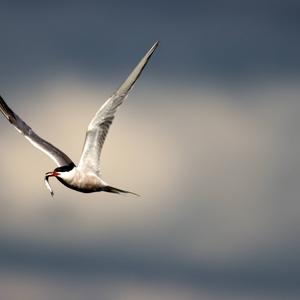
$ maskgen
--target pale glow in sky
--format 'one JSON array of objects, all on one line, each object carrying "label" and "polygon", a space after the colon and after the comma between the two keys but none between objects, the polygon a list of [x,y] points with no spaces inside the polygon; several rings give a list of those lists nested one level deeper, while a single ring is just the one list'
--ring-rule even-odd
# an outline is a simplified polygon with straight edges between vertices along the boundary
[{"label": "pale glow in sky", "polygon": [[[243,92],[243,97],[252,97],[252,101],[244,103],[219,91],[194,89],[177,92],[161,93],[161,85],[151,87],[147,93],[143,87],[133,92],[119,111],[106,141],[103,153],[103,176],[110,184],[141,193],[141,198],[118,196],[100,193],[86,195],[69,190],[55,180],[51,182],[56,196],[51,198],[43,183],[44,172],[52,170],[55,166],[49,158],[34,148],[3,119],[1,126],[5,141],[1,150],[5,158],[2,163],[2,190],[5,200],[1,205],[7,205],[7,210],[2,210],[3,231],[24,235],[31,239],[40,239],[49,241],[67,243],[69,238],[75,243],[117,240],[124,237],[132,243],[142,241],[147,248],[148,243],[162,251],[166,244],[174,240],[173,251],[191,260],[203,259],[226,263],[241,259],[253,259],[253,253],[264,256],[265,250],[272,251],[274,240],[293,244],[286,234],[297,219],[295,196],[298,190],[290,165],[296,166],[300,140],[290,128],[300,126],[294,113],[299,105],[292,92],[283,101],[276,87],[265,90],[255,89]],[[87,123],[113,89],[109,86],[104,87],[62,79],[50,81],[49,88],[34,89],[18,91],[14,97],[22,96],[23,102],[13,107],[38,133],[62,149],[77,162],[79,158]],[[290,176],[289,182],[283,181],[279,191],[278,180],[281,176]],[[49,214],[58,213],[59,225],[53,223]],[[17,188],[12,188],[11,182],[17,183]]]},{"label": "pale glow in sky", "polygon": [[[1,149],[1,188],[2,192],[1,227],[0,235],[57,248],[63,247],[72,252],[72,247],[87,249],[106,245],[123,244],[125,251],[136,248],[147,257],[155,253],[162,257],[188,263],[210,262],[214,266],[258,264],[299,262],[297,251],[298,243],[295,238],[300,224],[298,216],[299,206],[296,195],[300,192],[297,181],[300,140],[295,131],[300,124],[296,111],[300,110],[296,86],[270,86],[264,89],[259,87],[240,91],[238,95],[231,95],[220,88],[215,90],[196,87],[178,90],[163,89],[162,84],[154,84],[134,90],[120,109],[110,131],[103,150],[103,176],[110,184],[138,192],[142,197],[108,195],[104,193],[82,194],[67,189],[58,182],[51,181],[55,194],[53,200],[43,184],[43,173],[56,167],[48,157],[34,148],[2,117],[1,123],[3,143]],[[50,78],[46,86],[33,87],[17,91],[6,99],[13,109],[29,123],[37,132],[63,150],[77,162],[79,158],[86,127],[92,116],[113,90],[111,85],[94,85],[78,79],[64,79],[54,80]],[[252,100],[243,103],[239,97]],[[22,96],[22,103],[15,102]]]},{"label": "pale glow in sky", "polygon": [[299,97],[300,51],[299,28],[300,4],[295,0],[207,1],[175,1],[171,3],[154,0],[147,4],[136,0],[35,2],[30,0],[1,2],[0,17],[1,50],[0,55],[0,93],[11,107],[41,135],[64,151],[77,163],[79,159],[87,126],[96,111],[119,85],[139,59],[157,39],[161,44],[136,86],[120,109],[109,133],[102,154],[102,172],[105,180],[113,186],[139,193],[141,197],[111,195],[103,193],[85,195],[69,190],[54,179],[50,181],[56,196],[51,197],[43,182],[45,172],[54,170],[55,164],[16,132],[4,117],[0,118],[1,143],[0,152],[0,294],[7,299],[17,300],[25,297],[34,300],[76,299],[132,300],[175,299],[260,300],[299,299],[300,275],[299,244],[300,144]]}]

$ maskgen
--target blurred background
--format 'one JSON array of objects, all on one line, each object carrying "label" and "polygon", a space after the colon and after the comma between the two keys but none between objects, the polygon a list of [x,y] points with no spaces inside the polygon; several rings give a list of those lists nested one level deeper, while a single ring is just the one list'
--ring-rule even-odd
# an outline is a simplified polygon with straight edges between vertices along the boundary
[{"label": "blurred background", "polygon": [[300,299],[300,117],[300,58],[300,2],[295,0],[193,1],[55,1],[47,2],[25,1],[0,1],[0,76],[1,94],[11,107],[41,135],[68,154],[75,162],[79,160],[87,126],[94,114],[156,40],[162,41],[160,46],[118,114],[107,138],[102,154],[102,175],[111,185],[139,193],[141,197],[112,195],[105,193],[83,194],[67,189],[54,179],[50,181],[56,196],[51,197],[43,182],[44,173],[55,168],[54,163],[41,152],[34,148],[1,117],[0,220],[0,299],[77,299],[148,300],[169,299],[202,300],[231,299]]}]

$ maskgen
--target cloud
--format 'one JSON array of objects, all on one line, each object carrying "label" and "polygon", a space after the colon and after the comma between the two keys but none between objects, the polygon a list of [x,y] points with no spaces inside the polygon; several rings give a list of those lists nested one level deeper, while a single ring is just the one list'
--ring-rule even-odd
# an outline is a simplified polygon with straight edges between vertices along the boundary
[{"label": "cloud", "polygon": [[243,1],[242,5],[236,1],[200,1],[189,1],[187,6],[179,2],[173,3],[172,9],[159,1],[152,1],[146,11],[139,1],[131,1],[125,5],[120,1],[114,1],[88,4],[78,1],[71,6],[66,2],[62,3],[52,2],[41,6],[34,3],[4,4],[0,14],[0,32],[2,39],[2,45],[0,59],[1,71],[0,78],[6,89],[15,87],[16,82],[22,83],[30,77],[37,80],[50,74],[54,75],[63,70],[71,70],[83,76],[94,75],[114,78],[114,70],[127,70],[128,66],[135,63],[135,57],[139,57],[156,39],[161,40],[161,48],[155,59],[155,72],[148,75],[172,81],[179,79],[185,82],[196,82],[200,79],[213,79],[223,82],[256,81],[258,77],[280,77],[292,74],[299,76],[299,63],[298,56],[300,44],[298,40],[299,16],[299,4],[292,0],[281,2],[276,1],[271,4],[267,1]]},{"label": "cloud", "polygon": [[[1,146],[0,259],[3,277],[0,283],[10,291],[21,285],[19,296],[38,289],[37,295],[58,288],[65,294],[65,283],[51,282],[51,274],[91,280],[93,273],[107,280],[100,287],[114,286],[105,290],[108,298],[118,299],[119,295],[132,299],[145,297],[174,298],[174,291],[185,299],[206,297],[198,288],[200,283],[209,290],[207,298],[214,298],[213,290],[259,290],[268,288],[273,300],[280,288],[297,293],[299,285],[299,148],[299,33],[299,5],[292,0],[283,2],[253,1],[219,3],[219,1],[191,1],[187,4],[173,3],[172,11],[168,5],[155,1],[146,9],[137,1],[86,4],[79,1],[73,4],[53,2],[40,6],[33,2],[3,4],[0,14],[1,53],[0,57],[2,94],[10,105],[41,135],[62,149],[77,162],[79,158],[86,128],[92,116],[154,40],[161,39],[160,48],[138,85],[120,110],[105,143],[102,165],[104,178],[113,185],[140,193],[142,198],[118,197],[101,193],[86,196],[69,190],[53,179],[55,198],[51,198],[43,183],[43,175],[54,168],[54,164],[13,130],[3,117],[0,121],[2,142]],[[90,299],[99,292],[99,281],[91,289]],[[46,275],[45,282],[39,282],[35,274]],[[13,272],[14,268],[25,271],[24,279],[18,272]],[[140,276],[148,283],[141,287]],[[160,285],[166,280],[171,288]],[[223,292],[216,299],[227,298]],[[133,282],[125,281],[132,276]]]},{"label": "cloud", "polygon": [[[214,263],[227,263],[249,261],[254,259],[269,260],[267,253],[272,252],[276,258],[286,251],[295,259],[298,242],[293,228],[297,228],[298,152],[299,143],[295,129],[298,125],[296,87],[289,87],[280,93],[276,87],[266,90],[256,89],[242,92],[247,101],[241,101],[221,90],[217,91],[193,89],[161,93],[161,87],[152,86],[150,94],[144,90],[133,92],[119,112],[105,144],[102,164],[104,178],[114,185],[141,193],[143,198],[119,197],[103,194],[84,195],[68,190],[57,182],[52,183],[56,194],[54,199],[50,198],[42,182],[43,173],[54,168],[51,161],[19,136],[3,119],[2,130],[5,141],[1,151],[5,157],[1,170],[3,202],[2,233],[56,243],[91,243],[95,246],[102,242],[108,243],[123,240],[146,251],[150,247],[167,255],[171,246],[173,254],[194,261],[208,260]],[[13,107],[40,133],[61,148],[77,162],[79,157],[86,127],[91,117],[113,89],[109,86],[102,87],[76,81],[60,79],[45,87],[16,92],[15,97],[24,100]]]}]

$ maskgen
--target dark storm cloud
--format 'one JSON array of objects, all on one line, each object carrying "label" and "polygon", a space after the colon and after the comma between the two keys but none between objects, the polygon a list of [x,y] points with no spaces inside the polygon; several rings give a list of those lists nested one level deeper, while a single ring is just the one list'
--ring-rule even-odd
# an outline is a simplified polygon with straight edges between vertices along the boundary
[{"label": "dark storm cloud", "polygon": [[299,33],[300,17],[300,4],[296,1],[211,1],[162,2],[155,0],[150,3],[136,1],[66,2],[51,2],[42,4],[33,2],[2,4],[0,14],[1,56],[0,54],[1,79],[6,81],[17,76],[29,76],[56,73],[66,70],[70,71],[100,74],[128,70],[128,64],[133,65],[136,59],[157,39],[161,40],[161,49],[156,58],[156,73],[177,79],[185,77],[188,81],[197,79],[197,76],[206,76],[218,79],[245,77],[261,74],[280,76],[298,73],[300,69],[299,55],[300,51]]},{"label": "dark storm cloud", "polygon": [[[1,91],[13,105],[14,97],[28,108],[29,123],[38,110],[44,112],[33,123],[39,130],[45,124],[45,136],[57,135],[70,142],[69,150],[78,146],[68,133],[83,128],[78,116],[90,113],[87,100],[83,103],[82,98],[97,99],[101,88],[76,80],[71,84],[59,79],[74,73],[80,78],[87,76],[98,82],[99,77],[116,80],[117,84],[156,39],[161,40],[161,45],[145,75],[163,80],[149,84],[147,90],[137,89],[135,93],[140,102],[131,102],[133,113],[127,118],[135,120],[125,130],[151,142],[143,144],[153,160],[148,159],[143,168],[154,177],[139,173],[140,184],[151,197],[143,201],[145,207],[135,208],[135,202],[129,204],[126,211],[122,200],[105,211],[106,202],[99,202],[96,211],[91,201],[87,206],[78,195],[71,199],[68,193],[58,193],[57,209],[69,211],[62,224],[50,216],[47,197],[41,191],[36,175],[44,168],[30,145],[21,144],[21,138],[13,135],[4,120],[2,134],[8,142],[2,144],[1,178],[3,186],[1,200],[0,264],[3,275],[15,269],[30,273],[75,276],[88,279],[96,275],[115,279],[132,277],[160,281],[169,281],[177,285],[237,290],[241,289],[264,290],[274,294],[282,291],[299,293],[300,266],[298,252],[299,168],[298,109],[299,89],[287,89],[280,93],[280,83],[269,96],[259,89],[248,94],[233,97],[222,90],[210,94],[198,86],[199,79],[205,77],[215,80],[241,79],[248,84],[257,77],[267,76],[288,78],[300,75],[299,53],[300,1],[168,1],[154,0],[150,2],[113,0],[100,2],[54,1],[42,4],[35,1],[0,3],[0,81]],[[71,112],[76,124],[68,124],[70,131],[63,131],[59,123],[52,120],[66,120],[66,115],[55,111],[59,104],[62,111]],[[75,231],[81,237],[88,236],[86,249],[74,247],[71,240],[69,247],[64,246]],[[119,156],[119,148],[124,150],[123,129],[115,139],[121,142],[111,149]],[[39,78],[56,77],[61,85],[51,78],[39,93]],[[30,232],[31,240],[14,238],[14,231],[21,232]],[[79,222],[80,218],[98,226],[95,232]],[[32,155],[22,167],[18,148],[22,146],[23,156]],[[131,160],[145,162],[144,155],[135,153]],[[19,89],[17,83],[29,80],[35,83]],[[54,240],[51,247],[44,246],[41,237]],[[123,219],[135,220],[128,228],[123,226]],[[136,238],[136,227],[140,227],[142,238]],[[134,112],[134,103],[142,104],[141,109]],[[18,189],[11,188],[11,182],[18,182]],[[47,213],[40,213],[39,202]],[[153,105],[153,99],[157,99],[161,105]],[[24,180],[23,175],[27,170],[31,171]],[[42,97],[41,106],[35,106]],[[101,242],[93,244],[98,237]],[[150,223],[158,226],[151,229]],[[7,92],[11,86],[14,92]],[[117,72],[123,73],[118,79]]]},{"label": "dark storm cloud", "polygon": [[292,265],[278,266],[263,264],[259,266],[255,264],[233,265],[229,267],[214,266],[205,262],[194,264],[165,257],[149,255],[145,252],[138,253],[130,251],[130,246],[124,244],[101,246],[92,249],[76,248],[52,247],[35,244],[31,245],[24,241],[2,240],[0,251],[0,262],[2,272],[16,269],[22,272],[42,272],[49,275],[68,278],[72,280],[77,279],[87,281],[93,278],[112,278],[116,280],[127,278],[133,278],[139,281],[165,282],[171,284],[199,289],[206,288],[215,290],[231,291],[263,291],[268,294],[275,295],[282,293],[294,294],[299,291],[299,269]]}]

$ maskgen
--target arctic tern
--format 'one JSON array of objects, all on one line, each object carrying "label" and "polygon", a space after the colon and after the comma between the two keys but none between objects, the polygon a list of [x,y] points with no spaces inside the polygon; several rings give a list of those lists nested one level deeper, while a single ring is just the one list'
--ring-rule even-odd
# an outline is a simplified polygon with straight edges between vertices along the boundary
[{"label": "arctic tern", "polygon": [[46,154],[56,163],[57,167],[52,171],[45,174],[45,183],[52,196],[54,195],[53,191],[49,183],[49,177],[55,177],[63,184],[69,188],[84,193],[99,192],[101,191],[118,194],[123,193],[137,194],[108,185],[101,177],[100,170],[100,155],[106,136],[113,121],[116,111],[126,98],[148,62],[150,58],[160,43],[157,41],[140,61],[127,78],[105,103],[103,104],[89,124],[86,134],[85,141],[81,157],[77,167],[74,163],[66,154],[36,134],[6,103],[0,95],[0,109],[3,114],[14,127],[34,146]]}]

